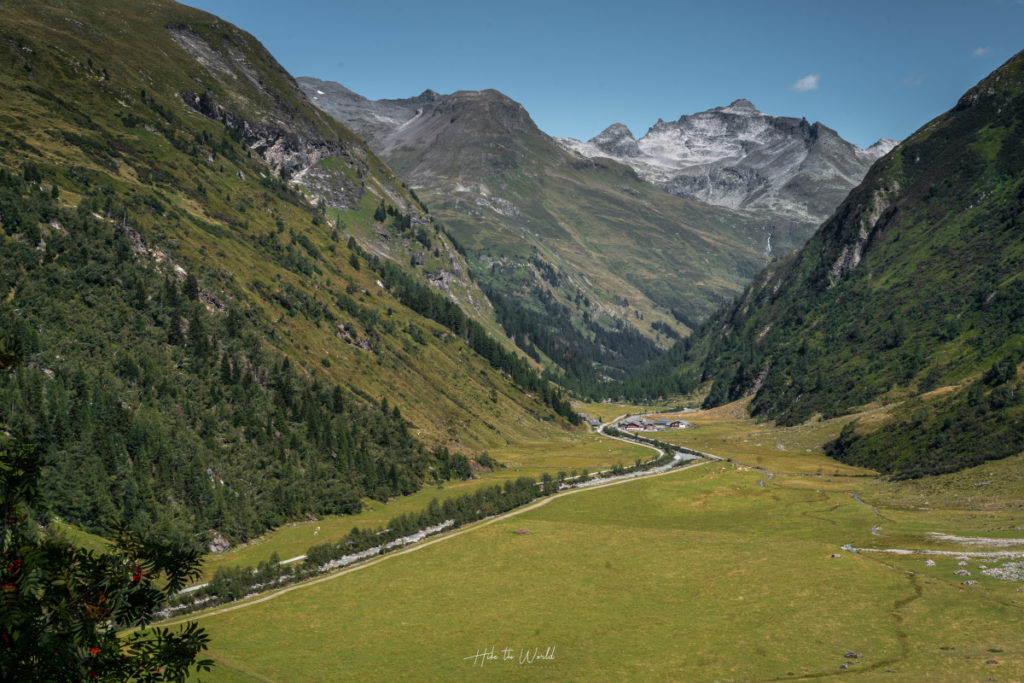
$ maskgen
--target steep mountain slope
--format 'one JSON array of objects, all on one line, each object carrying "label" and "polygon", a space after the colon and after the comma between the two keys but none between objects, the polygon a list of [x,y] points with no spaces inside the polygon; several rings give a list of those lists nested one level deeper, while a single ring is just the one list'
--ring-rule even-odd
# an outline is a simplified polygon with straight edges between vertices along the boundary
[{"label": "steep mountain slope", "polygon": [[494,90],[441,95],[428,90],[414,99],[369,101],[334,83],[300,77],[299,84],[317,106],[356,129],[418,191],[466,249],[477,279],[489,287],[507,330],[529,349],[536,347],[576,378],[601,374],[616,376],[655,354],[633,328],[666,345],[730,297],[766,262],[765,249],[772,235],[760,216],[675,198],[644,182],[629,168],[609,160],[588,160],[569,154],[539,130],[522,106]]},{"label": "steep mountain slope", "polygon": [[1024,450],[1024,398],[1017,368],[1024,355],[1024,56],[1022,52],[966,93],[952,110],[930,122],[878,163],[801,251],[764,271],[742,296],[708,322],[687,353],[705,379],[714,380],[707,403],[711,405],[753,394],[751,412],[791,424],[816,414],[833,415],[870,401],[912,398],[894,410],[893,421],[869,436],[848,431],[831,452],[847,461],[906,474],[952,469]]},{"label": "steep mountain slope", "polygon": [[559,144],[587,158],[610,157],[630,166],[642,177],[676,195],[726,207],[759,210],[780,224],[797,223],[806,231],[796,236],[799,246],[863,178],[869,166],[898,143],[884,138],[864,151],[841,138],[836,132],[820,123],[809,124],[805,119],[770,116],[758,111],[751,102],[741,99],[723,107],[680,117],[676,122],[659,121],[637,141],[627,127],[617,122],[586,143],[569,138],[558,139]]},{"label": "steep mountain slope", "polygon": [[0,306],[0,422],[34,442],[44,465],[44,485],[55,513],[96,530],[120,514],[139,524],[234,540],[246,538],[291,517],[356,510],[365,496],[385,498],[469,469],[461,454],[567,428],[568,404],[521,359],[485,332],[498,329],[484,294],[469,279],[466,261],[411,194],[356,135],[309,104],[294,82],[254,38],[215,17],[168,1],[13,2],[0,5],[0,278],[5,294]]}]

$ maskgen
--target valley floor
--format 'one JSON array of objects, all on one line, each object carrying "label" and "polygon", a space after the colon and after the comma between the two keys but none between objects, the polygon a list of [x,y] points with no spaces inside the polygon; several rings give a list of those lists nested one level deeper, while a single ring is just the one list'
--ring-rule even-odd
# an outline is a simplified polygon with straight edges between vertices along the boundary
[{"label": "valley floor", "polygon": [[1024,559],[1024,456],[991,462],[972,471],[897,484],[822,457],[819,446],[840,430],[843,419],[783,429],[756,424],[732,411],[687,414],[697,429],[656,435],[731,459],[555,498],[512,515],[472,525],[416,551],[384,557],[347,574],[301,585],[275,598],[217,614],[195,615],[212,636],[213,680],[446,680],[475,678],[625,680],[782,680],[839,676],[870,680],[1024,680],[1024,582],[1013,564]]}]

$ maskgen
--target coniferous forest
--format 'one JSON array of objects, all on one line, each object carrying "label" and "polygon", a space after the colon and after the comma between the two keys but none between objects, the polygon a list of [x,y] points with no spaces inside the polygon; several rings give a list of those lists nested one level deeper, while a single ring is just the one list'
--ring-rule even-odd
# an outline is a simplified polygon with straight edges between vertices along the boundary
[{"label": "coniferous forest", "polygon": [[[0,303],[5,371],[0,388],[0,420],[35,445],[42,462],[41,486],[48,510],[91,531],[103,532],[113,519],[127,519],[140,529],[159,529],[200,542],[211,528],[234,539],[246,539],[296,516],[358,512],[363,496],[381,500],[417,490],[428,477],[436,479],[440,457],[413,438],[399,410],[317,380],[297,370],[286,357],[264,349],[244,312],[231,308],[213,315],[200,297],[194,276],[179,284],[136,260],[129,231],[114,222],[95,217],[109,209],[97,200],[85,199],[75,212],[57,208],[58,189],[41,189],[39,170],[27,165],[19,175],[0,171],[0,205],[6,234],[0,241],[0,267],[4,291],[14,292],[18,307]],[[39,222],[52,222],[62,228],[53,232],[42,251],[36,249]]]}]

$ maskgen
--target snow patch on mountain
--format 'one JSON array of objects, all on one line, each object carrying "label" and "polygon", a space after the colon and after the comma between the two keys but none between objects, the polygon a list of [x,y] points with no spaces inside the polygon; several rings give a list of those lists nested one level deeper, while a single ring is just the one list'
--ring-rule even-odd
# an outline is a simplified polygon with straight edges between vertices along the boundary
[{"label": "snow patch on mountain", "polygon": [[858,149],[857,154],[863,158],[870,159],[870,163],[884,156],[899,144],[899,141],[886,138],[882,138],[866,149]]},{"label": "snow patch on mountain", "polygon": [[863,150],[842,139],[835,131],[819,123],[810,124],[804,119],[770,116],[759,111],[749,100],[739,99],[726,106],[684,116],[673,122],[659,121],[638,141],[627,127],[617,122],[586,142],[568,138],[555,139],[566,150],[584,157],[608,157],[632,167],[643,178],[676,195],[736,209],[767,210],[796,221],[817,224],[826,218],[851,188],[860,182],[871,163],[888,153],[898,142],[886,138]]}]

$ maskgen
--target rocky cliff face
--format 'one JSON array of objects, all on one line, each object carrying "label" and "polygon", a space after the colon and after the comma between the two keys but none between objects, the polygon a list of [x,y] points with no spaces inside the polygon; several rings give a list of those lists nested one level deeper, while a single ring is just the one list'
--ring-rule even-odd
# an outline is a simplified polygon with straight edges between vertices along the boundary
[{"label": "rocky cliff face", "polygon": [[344,123],[363,138],[375,146],[392,130],[412,118],[420,107],[442,98],[438,93],[428,89],[416,97],[399,100],[370,100],[335,82],[306,77],[298,77],[296,82],[310,100],[319,108],[335,119]]},{"label": "rocky cliff face", "polygon": [[739,99],[730,105],[680,117],[676,122],[659,121],[637,141],[627,127],[617,122],[587,143],[568,138],[557,139],[561,146],[585,157],[608,156],[632,167],[643,178],[676,195],[736,209],[764,210],[787,220],[816,225],[828,217],[843,198],[863,178],[869,166],[895,146],[895,141],[882,140],[864,151],[841,138],[835,131],[819,123],[810,124],[804,119],[770,116],[758,111],[750,101]]},{"label": "rocky cliff face", "polygon": [[[314,107],[309,107],[293,79],[264,48],[238,29],[229,29],[229,38],[206,36],[188,25],[168,25],[167,30],[173,40],[203,67],[208,78],[196,79],[196,89],[183,90],[178,93],[184,104],[202,115],[222,122],[279,175],[304,187],[328,207],[345,210],[356,208],[365,191],[365,183],[356,183],[351,176],[369,174],[366,143],[339,128]],[[329,159],[335,160],[330,169],[319,163]],[[339,172],[342,165],[353,173]]]}]

